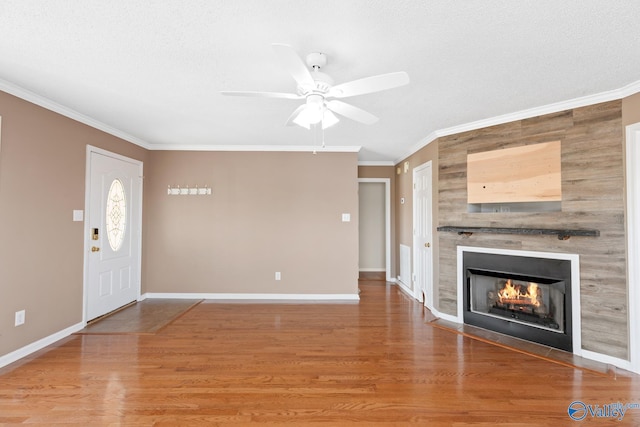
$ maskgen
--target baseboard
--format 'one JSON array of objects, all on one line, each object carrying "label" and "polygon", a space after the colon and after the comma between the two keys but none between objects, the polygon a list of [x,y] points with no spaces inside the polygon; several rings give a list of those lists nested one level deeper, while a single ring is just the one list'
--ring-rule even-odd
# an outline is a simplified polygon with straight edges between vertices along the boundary
[{"label": "baseboard", "polygon": [[402,281],[399,276],[397,282],[396,280],[396,285],[405,293],[410,296],[415,298],[412,291],[406,284],[402,282]]},{"label": "baseboard", "polygon": [[431,308],[430,310],[433,315],[443,320],[444,320],[455,323],[461,324],[463,323],[457,316],[439,312],[436,308]]},{"label": "baseboard", "polygon": [[165,299],[198,299],[221,300],[248,300],[271,301],[277,300],[300,301],[359,301],[359,295],[357,294],[272,294],[236,293],[146,293],[141,296],[142,299],[150,298]]},{"label": "baseboard", "polygon": [[[617,367],[628,371],[633,372],[631,362],[626,360],[603,354],[582,349],[573,352],[574,355],[593,361],[602,363]],[[457,316],[450,315],[443,313],[441,313],[434,309],[430,310],[434,316],[440,319],[445,320],[462,326],[463,321],[459,320]]]},{"label": "baseboard", "polygon": [[1,368],[17,361],[58,341],[84,328],[86,324],[83,321],[74,325],[25,346],[19,349],[0,357],[0,368]]},{"label": "baseboard", "polygon": [[587,350],[582,349],[580,354],[575,353],[583,358],[615,366],[622,369],[632,372],[632,367],[630,361]]}]

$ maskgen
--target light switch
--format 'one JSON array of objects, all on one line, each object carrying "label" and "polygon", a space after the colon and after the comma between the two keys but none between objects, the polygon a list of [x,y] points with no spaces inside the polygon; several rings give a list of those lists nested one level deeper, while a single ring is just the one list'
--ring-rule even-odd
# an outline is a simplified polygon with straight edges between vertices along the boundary
[{"label": "light switch", "polygon": [[83,221],[83,214],[84,214],[83,210],[73,210],[73,221],[76,222]]},{"label": "light switch", "polygon": [[343,213],[342,216],[342,222],[350,222],[350,214],[348,213]]}]

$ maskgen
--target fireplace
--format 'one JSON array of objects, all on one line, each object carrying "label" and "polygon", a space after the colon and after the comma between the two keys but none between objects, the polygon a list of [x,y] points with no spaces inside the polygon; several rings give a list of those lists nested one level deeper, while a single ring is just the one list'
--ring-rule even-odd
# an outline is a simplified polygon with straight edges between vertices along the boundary
[{"label": "fireplace", "polygon": [[462,277],[463,317],[464,323],[572,352],[574,339],[573,308],[575,286],[572,282],[572,259],[560,259],[553,254],[530,253],[521,256],[520,251],[507,251],[503,253],[493,250],[486,252],[475,251],[476,247],[462,252]]}]

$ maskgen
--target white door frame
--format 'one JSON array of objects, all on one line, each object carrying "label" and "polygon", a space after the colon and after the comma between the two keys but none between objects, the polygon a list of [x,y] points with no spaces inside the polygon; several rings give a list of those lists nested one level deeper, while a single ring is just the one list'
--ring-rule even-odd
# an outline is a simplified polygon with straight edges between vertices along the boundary
[{"label": "white door frame", "polygon": [[[412,226],[413,230],[412,243],[413,258],[412,277],[412,290],[416,299],[423,303],[428,309],[434,309],[433,270],[433,212],[429,212],[431,227],[431,256],[427,261],[427,269],[431,275],[430,281],[431,285],[426,287],[429,289],[416,289],[417,278],[416,273],[417,257],[419,253],[419,248],[416,243],[415,230],[416,228],[415,223],[417,204],[415,198],[415,190],[416,174],[427,168],[432,169],[432,161],[427,161],[413,169],[412,183],[413,211]],[[429,188],[432,196],[433,186],[432,175],[429,178]],[[432,211],[433,209],[433,200],[431,200]],[[424,291],[424,299],[421,292]]]},{"label": "white door frame", "polygon": [[386,281],[394,281],[391,276],[391,253],[390,249],[391,241],[391,235],[390,194],[390,184],[391,180],[388,178],[358,178],[358,183],[384,183],[385,187],[385,257]]},{"label": "white door frame", "polygon": [[627,234],[628,295],[629,333],[629,351],[631,370],[640,374],[640,249],[640,202],[640,122],[626,127],[626,174],[627,198],[626,202]]},{"label": "white door frame", "polygon": [[[83,241],[84,241],[83,278],[83,324],[87,322],[87,316],[88,302],[87,304],[89,280],[88,277],[89,270],[88,268],[91,242],[89,238],[90,232],[90,225],[87,220],[87,216],[91,206],[90,194],[91,192],[91,154],[94,153],[110,157],[138,165],[140,177],[143,177],[143,164],[141,161],[117,154],[91,145],[87,145],[86,156],[85,181],[85,213]],[[141,239],[142,221],[142,213],[143,187],[142,180],[140,180],[140,199],[138,202],[139,209],[133,214],[138,215],[139,219],[140,228],[137,248],[133,248],[136,253],[135,258],[138,265],[136,281],[136,291],[137,299],[140,300],[141,292],[141,262],[142,258],[141,249],[142,243]]]}]

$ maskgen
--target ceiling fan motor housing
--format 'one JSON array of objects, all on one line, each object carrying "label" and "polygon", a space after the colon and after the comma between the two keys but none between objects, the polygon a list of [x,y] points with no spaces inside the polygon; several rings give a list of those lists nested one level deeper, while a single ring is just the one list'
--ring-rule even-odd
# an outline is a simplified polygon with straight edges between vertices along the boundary
[{"label": "ceiling fan motor housing", "polygon": [[314,70],[318,70],[323,67],[327,64],[327,55],[323,53],[318,52],[314,52],[307,55],[306,60],[307,65]]},{"label": "ceiling fan motor housing", "polygon": [[334,82],[332,78],[319,70],[327,64],[327,55],[319,52],[315,52],[307,55],[306,60],[307,65],[311,68],[311,75],[315,84],[315,88],[300,88],[302,94],[308,95],[310,93],[320,93],[324,94],[333,86]]}]

